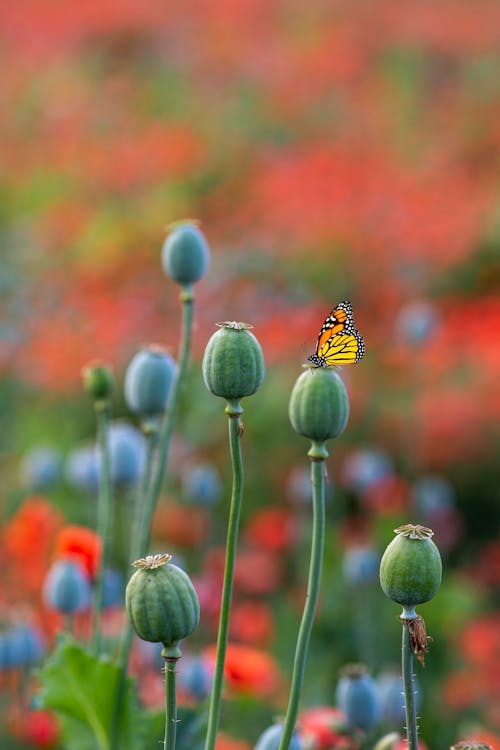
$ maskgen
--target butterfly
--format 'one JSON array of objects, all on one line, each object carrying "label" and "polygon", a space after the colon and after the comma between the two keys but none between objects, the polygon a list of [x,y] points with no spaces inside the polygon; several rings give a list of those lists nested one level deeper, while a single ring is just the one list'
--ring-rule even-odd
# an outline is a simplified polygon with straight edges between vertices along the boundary
[{"label": "butterfly", "polygon": [[351,364],[359,361],[365,353],[365,349],[363,337],[355,327],[351,302],[343,301],[336,306],[325,319],[319,333],[315,353],[308,357],[308,361],[312,362],[314,367],[324,367]]}]

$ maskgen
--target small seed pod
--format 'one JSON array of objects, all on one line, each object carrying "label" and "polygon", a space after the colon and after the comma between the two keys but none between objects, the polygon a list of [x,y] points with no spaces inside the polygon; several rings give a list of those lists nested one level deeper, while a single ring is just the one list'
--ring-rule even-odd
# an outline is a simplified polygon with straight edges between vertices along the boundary
[{"label": "small seed pod", "polygon": [[493,747],[489,744],[485,742],[471,739],[472,740],[467,740],[456,743],[449,750],[493,750]]},{"label": "small seed pod", "polygon": [[208,390],[215,395],[224,398],[228,401],[237,401],[242,398],[253,394],[259,389],[263,381],[265,368],[262,350],[256,337],[248,330],[251,326],[244,323],[228,322],[218,324],[220,328],[210,339],[205,350],[202,367],[204,381]]},{"label": "small seed pod", "polygon": [[91,591],[89,578],[76,562],[69,560],[59,560],[54,563],[48,573],[43,586],[43,598],[47,606],[65,614],[70,614],[87,609],[90,605],[91,597]]},{"label": "small seed pod", "polygon": [[440,554],[438,549],[432,540],[433,531],[423,526],[407,524],[395,530],[397,535],[387,547],[382,557],[380,568],[380,583],[385,594],[395,602],[410,610],[418,604],[426,602],[433,598],[439,589],[442,575],[442,566]]},{"label": "small seed pod", "polygon": [[178,368],[176,362],[167,352],[156,346],[150,346],[138,352],[132,359],[128,366],[125,377],[124,390],[126,403],[132,411],[144,417],[153,417],[161,414],[166,410],[172,386],[177,375]]},{"label": "small seed pod", "polygon": [[374,746],[373,750],[403,750],[407,747],[407,743],[398,732],[390,732],[379,739]]},{"label": "small seed pod", "polygon": [[187,222],[180,222],[173,226],[163,245],[162,252],[162,262],[165,272],[175,281],[183,286],[189,286],[204,276],[208,268],[210,256],[209,246],[203,234],[195,223]]},{"label": "small seed pod", "polygon": [[349,407],[348,396],[343,382],[333,368],[309,368],[299,376],[292,390],[289,406],[289,417],[293,428],[297,433],[315,441],[322,441],[339,436],[344,430],[348,421]]},{"label": "small seed pod", "polygon": [[93,362],[82,368],[82,375],[84,387],[94,401],[107,401],[111,398],[114,388],[114,379],[111,369],[105,364],[98,362]]},{"label": "small seed pod", "polygon": [[381,717],[381,708],[376,684],[367,671],[362,665],[347,665],[344,670],[337,686],[336,697],[336,702],[338,706],[345,714],[349,728],[369,731],[378,723]]},{"label": "small seed pod", "polygon": [[[283,724],[274,724],[266,729],[259,737],[254,747],[254,750],[278,750],[281,740],[283,732]],[[298,735],[294,733],[292,736],[289,746],[289,750],[302,750],[303,745]]]},{"label": "small seed pod", "polygon": [[198,625],[200,613],[198,597],[189,576],[180,568],[170,562],[171,556],[167,554],[156,554],[136,561],[132,564],[138,569],[129,581],[126,590],[126,606],[129,617],[135,632],[145,641],[162,643],[166,649],[175,648],[180,640],[192,633]]}]

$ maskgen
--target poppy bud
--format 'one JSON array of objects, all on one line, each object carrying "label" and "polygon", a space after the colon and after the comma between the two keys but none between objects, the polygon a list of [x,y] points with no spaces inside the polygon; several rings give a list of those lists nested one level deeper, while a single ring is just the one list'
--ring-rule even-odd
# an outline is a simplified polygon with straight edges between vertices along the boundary
[{"label": "poppy bud", "polygon": [[[263,731],[254,747],[254,750],[278,750],[283,732],[283,724],[275,724]],[[289,746],[289,750],[302,750],[303,744],[297,734],[293,734]]]},{"label": "poppy bud", "polygon": [[82,369],[82,376],[85,389],[95,402],[103,401],[107,401],[111,398],[114,388],[114,379],[111,369],[105,364],[97,362],[89,363],[89,364]]},{"label": "poppy bud", "polygon": [[391,599],[409,610],[412,617],[411,611],[418,604],[426,602],[433,598],[439,589],[442,575],[442,566],[440,554],[438,549],[432,540],[433,531],[423,526],[407,524],[395,530],[397,535],[387,547],[382,557],[380,568],[380,583],[385,594]]},{"label": "poppy bud", "polygon": [[210,258],[210,252],[208,244],[203,234],[195,223],[185,222],[179,222],[173,226],[163,245],[162,252],[162,262],[165,272],[175,281],[183,286],[188,286],[199,280],[206,273]]},{"label": "poppy bud", "polygon": [[87,609],[90,605],[91,593],[89,578],[78,564],[70,560],[59,560],[52,565],[45,580],[43,588],[43,597],[47,606],[65,614],[69,614]]},{"label": "poppy bud", "polygon": [[151,346],[138,352],[132,359],[127,369],[125,377],[125,399],[130,410],[142,416],[155,416],[164,412],[167,407],[171,388],[177,375],[177,364],[173,358],[159,347]]},{"label": "poppy bud", "polygon": [[242,398],[253,394],[259,389],[263,381],[265,368],[262,350],[256,337],[248,330],[251,326],[245,323],[229,322],[219,324],[220,329],[212,336],[206,347],[203,359],[202,369],[204,381],[207,388],[213,394],[224,398],[228,401],[238,401]]},{"label": "poppy bud", "polygon": [[309,368],[299,376],[292,390],[289,406],[289,417],[293,428],[297,433],[315,441],[322,441],[339,436],[344,430],[348,421],[349,405],[347,393],[343,382],[333,368]]},{"label": "poppy bud", "polygon": [[126,590],[126,608],[133,627],[138,636],[146,641],[162,643],[165,649],[176,649],[179,641],[192,633],[198,624],[200,613],[198,596],[188,575],[180,568],[170,562],[171,556],[167,554],[149,555],[133,563],[138,569],[128,582]]},{"label": "poppy bud", "polygon": [[350,729],[361,729],[365,731],[371,730],[380,720],[381,711],[379,698],[376,684],[363,666],[359,665],[350,665],[344,669],[336,690],[336,701],[339,708],[344,712]]}]

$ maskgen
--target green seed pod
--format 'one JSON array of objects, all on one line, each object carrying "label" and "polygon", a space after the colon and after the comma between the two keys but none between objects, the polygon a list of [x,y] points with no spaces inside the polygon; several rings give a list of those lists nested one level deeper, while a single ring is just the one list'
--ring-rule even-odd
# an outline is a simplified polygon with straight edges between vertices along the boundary
[{"label": "green seed pod", "polygon": [[406,608],[413,608],[418,604],[431,600],[440,588],[442,573],[442,566],[440,554],[438,549],[432,540],[433,531],[423,526],[407,524],[395,530],[396,536],[388,546],[383,554],[380,566],[380,583],[385,594],[391,599]]},{"label": "green seed pod", "polygon": [[210,339],[205,350],[202,367],[203,377],[207,389],[213,394],[224,398],[228,401],[237,401],[256,392],[262,384],[265,370],[262,350],[256,337],[248,329],[252,327],[246,323],[225,322],[218,324],[220,328]]},{"label": "green seed pod", "polygon": [[107,401],[111,398],[114,388],[114,379],[110,367],[98,361],[87,364],[82,370],[82,375],[84,387],[94,401]]},{"label": "green seed pod", "polygon": [[183,286],[192,284],[204,276],[208,268],[210,256],[210,251],[207,241],[195,222],[180,222],[173,225],[170,233],[163,244],[162,253],[162,262],[165,272],[175,281]]},{"label": "green seed pod", "polygon": [[299,376],[292,390],[289,406],[289,417],[293,428],[297,433],[315,441],[322,441],[339,436],[344,430],[348,421],[349,407],[348,397],[343,381],[333,368],[320,367],[318,368],[309,368]]},{"label": "green seed pod", "polygon": [[126,588],[126,608],[134,630],[143,640],[161,643],[167,648],[175,647],[180,640],[192,633],[199,623],[200,609],[197,595],[189,576],[180,568],[170,562],[171,556],[167,554],[149,555],[132,563],[138,569],[130,579]]}]

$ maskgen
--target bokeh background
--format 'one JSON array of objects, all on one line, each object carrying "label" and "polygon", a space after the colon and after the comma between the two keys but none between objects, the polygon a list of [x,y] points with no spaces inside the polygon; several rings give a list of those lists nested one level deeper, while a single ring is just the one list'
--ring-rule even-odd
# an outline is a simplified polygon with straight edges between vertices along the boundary
[{"label": "bokeh background", "polygon": [[[3,585],[0,591],[2,633],[29,622],[38,632],[40,653],[51,647],[55,625],[39,594],[60,531],[67,523],[92,527],[95,517],[95,478],[82,456],[94,439],[94,415],[80,384],[81,366],[98,357],[112,364],[120,385],[127,362],[142,344],[156,342],[177,350],[180,316],[177,289],[160,268],[160,250],[169,222],[198,218],[213,251],[210,273],[197,287],[193,358],[174,445],[174,458],[155,528],[155,544],[178,552],[205,592],[207,616],[196,646],[202,650],[213,644],[229,479],[223,406],[204,389],[199,369],[203,348],[219,319],[251,322],[266,356],[267,380],[245,409],[246,491],[241,565],[234,611],[233,642],[255,649],[272,673],[271,706],[254,652],[234,657],[241,669],[222,723],[229,735],[253,743],[256,721],[263,728],[283,707],[306,572],[308,536],[307,445],[291,431],[287,416],[288,394],[316,340],[321,321],[338,300],[350,299],[367,348],[362,363],[342,370],[351,398],[351,418],[347,432],[333,447],[328,469],[332,487],[323,593],[303,704],[333,704],[339,668],[348,661],[364,661],[376,677],[400,657],[397,610],[379,591],[375,573],[360,574],[358,553],[381,554],[398,523],[412,521],[432,526],[446,565],[442,592],[423,612],[434,640],[426,668],[417,674],[422,686],[421,730],[429,748],[443,747],[471,731],[500,735],[500,505],[498,470],[500,283],[499,147],[500,143],[500,7],[496,1],[316,0],[222,0],[212,3],[119,0],[113,3],[26,0],[1,9],[1,95],[0,440]],[[57,746],[28,735],[19,716],[30,693],[19,691],[19,666],[4,663],[1,679],[5,747]],[[127,499],[125,491],[113,562],[125,571]],[[200,467],[220,490],[193,497],[188,478]],[[115,417],[131,418],[118,392]],[[119,606],[110,616],[110,633],[122,615]]]}]

